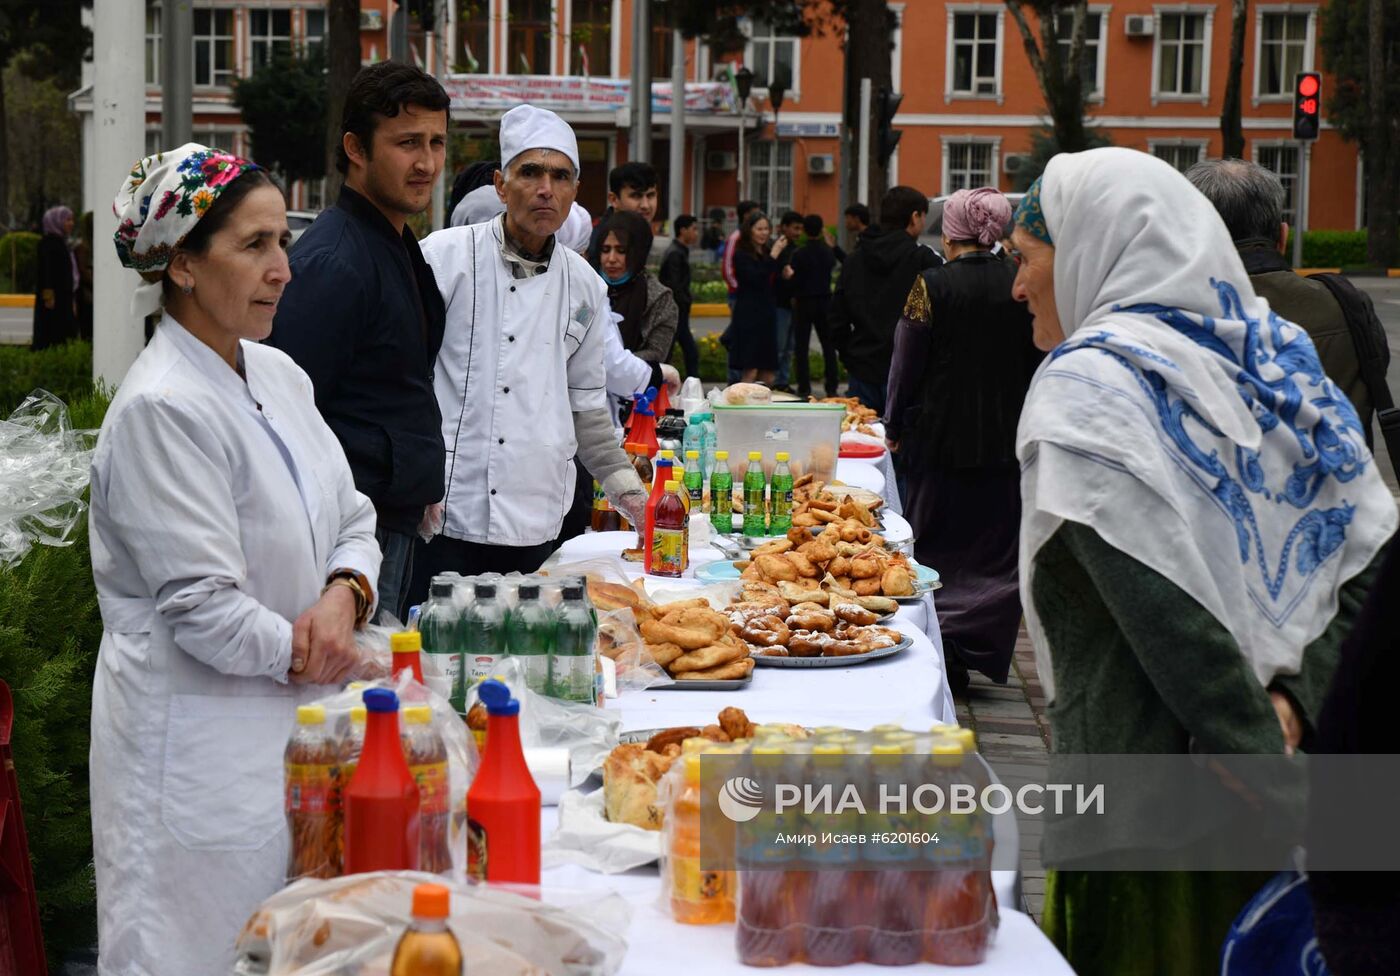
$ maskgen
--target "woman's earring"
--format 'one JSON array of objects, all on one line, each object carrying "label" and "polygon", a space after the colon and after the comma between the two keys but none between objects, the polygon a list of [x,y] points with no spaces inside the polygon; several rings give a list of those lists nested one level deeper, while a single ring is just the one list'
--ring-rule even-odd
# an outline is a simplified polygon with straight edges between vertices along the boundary
[{"label": "woman's earring", "polygon": [[193,290],[193,284],[188,283],[181,286],[181,291],[186,295],[190,295]]}]

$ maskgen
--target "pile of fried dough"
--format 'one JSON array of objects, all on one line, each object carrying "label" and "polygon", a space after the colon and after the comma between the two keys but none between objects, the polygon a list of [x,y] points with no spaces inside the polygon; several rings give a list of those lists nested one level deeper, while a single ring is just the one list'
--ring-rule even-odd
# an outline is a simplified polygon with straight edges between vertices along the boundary
[{"label": "pile of fried dough", "polygon": [[727,608],[734,634],[746,643],[753,655],[792,657],[847,657],[896,646],[904,639],[898,631],[876,625],[882,613],[891,612],[898,607],[894,601],[884,597],[839,595],[820,590],[805,591],[786,581],[775,584],[752,580],[744,582],[739,599]]},{"label": "pile of fried dough", "polygon": [[846,408],[846,413],[842,423],[842,432],[853,431],[874,436],[875,432],[871,425],[880,419],[878,412],[862,404],[858,397],[830,397],[819,399],[812,397],[811,402],[843,404]]},{"label": "pile of fried dough", "polygon": [[[781,587],[783,583],[794,584],[793,592],[812,593],[816,591],[848,597],[902,597],[915,595],[915,570],[904,553],[891,552],[884,547],[882,538],[870,532],[864,524],[854,520],[829,524],[814,538],[808,528],[794,526],[785,538],[766,543],[753,550],[749,560],[737,562],[742,579],[769,583]],[[798,597],[783,593],[790,602],[826,602],[820,597]],[[848,501],[853,507],[860,503]]]},{"label": "pile of fried dough", "polygon": [[[731,633],[729,617],[713,609],[705,598],[696,598],[661,604],[653,603],[639,586],[633,587],[589,578],[588,586],[589,597],[600,612],[629,608],[648,657],[678,681],[717,680],[738,680],[750,676],[754,666],[748,646]],[[599,619],[599,646],[602,654],[616,659],[636,642],[607,619]]]}]

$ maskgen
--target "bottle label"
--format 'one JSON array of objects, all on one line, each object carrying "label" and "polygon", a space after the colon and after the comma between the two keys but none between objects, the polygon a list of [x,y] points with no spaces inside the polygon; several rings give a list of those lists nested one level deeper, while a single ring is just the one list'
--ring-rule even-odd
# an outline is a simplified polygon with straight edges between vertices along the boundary
[{"label": "bottle label", "polygon": [[793,492],[791,487],[783,490],[775,491],[772,498],[772,510],[771,515],[772,521],[776,522],[790,519],[793,503]]},{"label": "bottle label", "polygon": [[678,900],[694,903],[709,902],[725,898],[728,894],[727,872],[700,869],[700,858],[671,855],[673,888],[672,897]]},{"label": "bottle label", "polygon": [[674,529],[657,526],[653,531],[653,539],[652,574],[664,576],[682,576],[685,568],[685,530],[681,528]]},{"label": "bottle label", "polygon": [[467,827],[468,863],[466,873],[468,879],[483,882],[487,881],[488,858],[487,835],[484,827],[477,821],[469,817]]},{"label": "bottle label", "polygon": [[493,675],[498,669],[499,662],[503,659],[504,655],[494,654],[470,654],[468,658],[470,683],[473,685]]},{"label": "bottle label", "polygon": [[418,784],[420,795],[420,812],[422,816],[445,814],[449,808],[449,796],[448,785],[449,781],[448,764],[444,762],[410,765],[410,773]]},{"label": "bottle label", "polygon": [[306,764],[286,763],[285,768],[285,810],[290,813],[318,814],[331,812],[335,806],[335,795],[334,784],[336,768],[326,764]]}]

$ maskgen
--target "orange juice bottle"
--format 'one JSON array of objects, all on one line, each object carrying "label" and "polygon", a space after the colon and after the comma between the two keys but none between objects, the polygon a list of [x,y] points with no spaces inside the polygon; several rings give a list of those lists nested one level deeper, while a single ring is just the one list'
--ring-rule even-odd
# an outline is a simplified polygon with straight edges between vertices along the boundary
[{"label": "orange juice bottle", "polygon": [[670,877],[670,905],[673,918],[683,924],[705,925],[734,921],[734,907],[728,881],[730,872],[701,870],[701,830],[700,753],[692,752],[680,757],[683,777],[674,800],[666,814],[670,840],[667,867]]},{"label": "orange juice bottle", "polygon": [[650,575],[669,577],[681,577],[685,571],[687,559],[688,525],[685,504],[679,492],[679,483],[674,480],[668,480],[653,512],[653,525],[651,535],[651,556],[647,570]]},{"label": "orange juice bottle", "polygon": [[460,976],[463,964],[461,951],[455,937],[447,927],[447,919],[450,913],[450,891],[445,887],[433,884],[420,884],[414,889],[412,910],[413,922],[396,946],[390,976]]}]

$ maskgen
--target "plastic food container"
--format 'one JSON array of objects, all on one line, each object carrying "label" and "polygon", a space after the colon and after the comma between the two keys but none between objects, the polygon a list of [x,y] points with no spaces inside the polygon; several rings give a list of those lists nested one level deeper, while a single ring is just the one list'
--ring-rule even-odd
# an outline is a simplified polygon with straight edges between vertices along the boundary
[{"label": "plastic food container", "polygon": [[768,404],[734,405],[715,404],[714,410],[717,433],[717,448],[728,451],[731,459],[740,459],[734,472],[736,483],[741,480],[748,452],[762,452],[765,476],[770,477],[775,466],[777,452],[788,452],[794,479],[810,472],[823,481],[832,481],[840,446],[841,424],[846,412],[844,404],[798,403],[772,403]]}]

